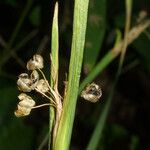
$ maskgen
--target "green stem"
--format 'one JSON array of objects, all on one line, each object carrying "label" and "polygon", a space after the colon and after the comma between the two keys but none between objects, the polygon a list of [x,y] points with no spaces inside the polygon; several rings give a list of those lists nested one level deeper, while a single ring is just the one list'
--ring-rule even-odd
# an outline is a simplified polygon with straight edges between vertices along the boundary
[{"label": "green stem", "polygon": [[[58,57],[59,41],[58,28],[58,2],[56,2],[54,12],[52,27],[52,32],[51,49],[51,56],[50,54],[51,64],[50,79],[50,83],[53,90],[58,94],[57,85],[58,87],[58,70],[59,66]],[[50,106],[49,111],[49,136],[48,149],[50,150],[53,145],[55,139],[54,135],[57,130],[58,124],[57,120],[60,120],[57,118],[60,118],[58,114],[58,105],[62,105],[60,100],[59,99],[55,99],[56,103],[56,110],[55,108]],[[53,131],[53,136],[52,134]]]},{"label": "green stem", "polygon": [[81,70],[83,58],[84,46],[85,40],[85,36],[87,20],[88,5],[89,1],[87,0],[75,0],[74,14],[73,29],[73,38],[72,43],[71,54],[69,70],[69,81],[68,79],[66,94],[64,98],[63,105],[63,109],[59,125],[58,130],[55,141],[54,146],[54,150],[68,150],[69,148],[72,130],[75,112],[76,104],[77,100],[79,83]]}]

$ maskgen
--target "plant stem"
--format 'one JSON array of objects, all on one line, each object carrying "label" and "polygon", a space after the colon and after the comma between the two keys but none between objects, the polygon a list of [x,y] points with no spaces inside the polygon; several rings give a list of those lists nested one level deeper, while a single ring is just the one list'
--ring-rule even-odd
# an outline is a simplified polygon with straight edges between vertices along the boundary
[{"label": "plant stem", "polygon": [[47,103],[39,105],[32,107],[32,109],[34,109],[39,108],[45,106],[50,106],[50,105],[54,107],[57,107],[53,104]]},{"label": "plant stem", "polygon": [[[50,58],[51,62],[51,72],[50,81],[51,86],[54,91],[55,97],[56,107],[55,111],[53,107],[50,107],[49,124],[49,129],[50,137],[52,134],[52,130],[53,132],[53,139],[49,138],[49,144],[48,146],[50,150],[50,143],[53,148],[53,146],[57,132],[58,126],[60,120],[62,109],[62,105],[61,98],[58,91],[58,71],[59,67],[58,56],[59,43],[58,28],[58,2],[56,2],[54,12],[52,28],[52,33],[51,50]],[[50,141],[53,140],[52,142]]]},{"label": "plant stem", "polygon": [[71,52],[71,56],[69,70],[69,81],[68,79],[66,94],[64,98],[63,105],[63,109],[59,125],[58,130],[55,141],[53,150],[68,150],[69,148],[72,130],[75,112],[76,104],[77,100],[79,83],[81,70],[82,65],[84,48],[85,36],[87,20],[88,5],[89,1],[87,0],[75,0],[74,14],[73,29],[73,36]]}]

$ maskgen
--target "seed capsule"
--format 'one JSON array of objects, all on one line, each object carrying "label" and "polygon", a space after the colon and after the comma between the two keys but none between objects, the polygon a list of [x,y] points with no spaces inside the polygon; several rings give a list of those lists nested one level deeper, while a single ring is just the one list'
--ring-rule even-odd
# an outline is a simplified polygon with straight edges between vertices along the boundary
[{"label": "seed capsule", "polygon": [[29,74],[23,73],[19,75],[19,78],[17,82],[18,88],[20,91],[26,92],[30,92],[32,90],[30,86],[31,86],[32,82],[29,78],[28,75]]},{"label": "seed capsule", "polygon": [[82,97],[86,100],[94,103],[98,101],[102,95],[102,91],[100,87],[98,87],[100,86],[94,83],[92,83],[86,87],[85,90],[82,91],[81,96]]},{"label": "seed capsule", "polygon": [[21,117],[29,115],[31,111],[31,108],[29,108],[23,107],[19,105],[18,104],[17,109],[14,113],[16,117]]},{"label": "seed capsule", "polygon": [[39,79],[39,75],[37,71],[36,70],[32,71],[32,72],[30,77],[33,83],[37,82]]},{"label": "seed capsule", "polygon": [[35,102],[31,97],[24,93],[21,93],[18,97],[20,101],[19,102],[17,106],[17,109],[14,114],[18,117],[26,116],[30,114],[32,107],[35,106]]},{"label": "seed capsule", "polygon": [[[38,81],[36,88],[40,91],[44,93],[48,92],[49,91],[48,82],[47,80],[42,79]],[[46,82],[47,82],[47,83],[46,84]]]},{"label": "seed capsule", "polygon": [[35,106],[35,102],[31,97],[24,93],[21,93],[18,97],[18,98],[20,101],[18,105],[24,107],[29,108],[33,108],[31,107]]},{"label": "seed capsule", "polygon": [[31,82],[32,80],[32,84],[31,87],[33,91],[37,85],[37,84],[39,80],[39,75],[37,71],[35,70],[33,70],[30,76]]},{"label": "seed capsule", "polygon": [[32,59],[30,59],[27,63],[27,69],[29,70],[42,69],[44,66],[43,61],[43,57],[41,55],[35,54],[37,55],[34,55]]}]

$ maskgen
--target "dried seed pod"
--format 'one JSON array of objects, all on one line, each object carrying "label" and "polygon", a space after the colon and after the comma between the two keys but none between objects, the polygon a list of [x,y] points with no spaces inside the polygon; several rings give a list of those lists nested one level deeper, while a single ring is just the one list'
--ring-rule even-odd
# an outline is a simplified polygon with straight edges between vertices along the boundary
[{"label": "dried seed pod", "polygon": [[81,93],[81,97],[82,97],[86,100],[94,103],[98,101],[102,95],[102,91],[100,87],[98,87],[100,86],[94,83],[92,83],[86,87],[85,90],[84,89]]},{"label": "dried seed pod", "polygon": [[22,93],[20,95],[19,93],[18,99],[21,101],[27,98],[28,97],[30,96],[26,95],[28,94]]},{"label": "dried seed pod", "polygon": [[30,108],[31,109],[34,105],[35,107],[35,102],[31,97],[24,93],[21,93],[18,97],[20,101],[18,105],[22,107]]},{"label": "dried seed pod", "polygon": [[19,75],[19,78],[17,82],[18,88],[20,91],[26,92],[30,92],[32,90],[30,86],[31,86],[32,82],[29,78],[28,75],[29,74],[23,73]]},{"label": "dried seed pod", "polygon": [[[45,93],[49,91],[48,82],[47,80],[42,79],[40,80],[39,80],[36,87],[40,92]],[[47,83],[46,84],[46,82],[47,82]]]},{"label": "dried seed pod", "polygon": [[37,84],[39,80],[39,75],[37,71],[35,70],[33,70],[30,76],[30,78],[32,82],[31,88],[34,90],[37,85]]},{"label": "dried seed pod", "polygon": [[15,115],[18,117],[26,116],[30,114],[32,107],[35,106],[35,102],[31,97],[24,93],[21,93],[18,97],[20,101],[19,102],[17,106],[17,110],[15,111]]},{"label": "dried seed pod", "polygon": [[18,104],[17,109],[14,113],[16,117],[20,117],[29,115],[31,111],[31,108],[29,108],[23,107],[19,105]]},{"label": "dried seed pod", "polygon": [[32,72],[30,78],[34,84],[36,82],[39,80],[39,75],[37,71],[35,70],[33,71]]},{"label": "dried seed pod", "polygon": [[32,59],[30,59],[27,63],[27,69],[29,70],[42,69],[44,67],[43,62],[43,57],[41,55],[35,54]]}]

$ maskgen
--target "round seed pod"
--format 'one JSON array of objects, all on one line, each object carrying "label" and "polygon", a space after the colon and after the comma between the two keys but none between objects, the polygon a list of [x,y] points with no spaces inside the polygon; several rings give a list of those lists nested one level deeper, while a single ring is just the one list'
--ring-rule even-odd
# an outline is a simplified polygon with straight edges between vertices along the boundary
[{"label": "round seed pod", "polygon": [[32,82],[29,78],[28,75],[29,74],[23,73],[21,75],[20,73],[18,80],[17,81],[18,89],[21,91],[26,92],[30,92],[32,90],[30,86],[31,86]]},{"label": "round seed pod", "polygon": [[30,78],[34,84],[36,82],[39,80],[39,75],[37,71],[36,70],[32,71],[32,72],[30,76]]},{"label": "round seed pod", "polygon": [[24,93],[21,93],[18,97],[19,101],[20,100],[17,106],[17,109],[14,113],[16,117],[20,117],[29,115],[31,111],[33,106],[35,106],[35,102],[31,97]]},{"label": "round seed pod", "polygon": [[29,108],[23,107],[19,105],[18,104],[17,109],[14,113],[16,117],[21,117],[29,115],[31,111],[31,108]]},{"label": "round seed pod", "polygon": [[30,76],[30,78],[32,82],[31,88],[34,90],[37,85],[37,84],[39,80],[39,75],[37,71],[35,70],[33,70]]},{"label": "round seed pod", "polygon": [[86,87],[85,90],[84,89],[81,93],[81,97],[82,97],[86,100],[91,102],[94,103],[98,101],[102,95],[102,91],[100,87],[98,87],[100,86],[94,83],[92,83]]},{"label": "round seed pod", "polygon": [[24,93],[21,93],[18,97],[20,101],[18,105],[22,107],[30,108],[31,109],[34,105],[35,107],[35,102],[31,97]]},{"label": "round seed pod", "polygon": [[27,63],[27,69],[29,70],[42,69],[44,66],[43,61],[43,57],[41,55],[35,54],[32,59],[30,59]]},{"label": "round seed pod", "polygon": [[[47,80],[42,79],[40,80],[39,80],[36,87],[40,92],[45,93],[49,91],[48,82]],[[46,82],[47,82],[47,83],[46,84]]]},{"label": "round seed pod", "polygon": [[18,99],[21,101],[25,99],[27,99],[25,98],[30,96],[26,95],[28,94],[23,93],[19,94]]}]

